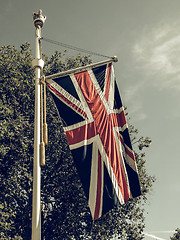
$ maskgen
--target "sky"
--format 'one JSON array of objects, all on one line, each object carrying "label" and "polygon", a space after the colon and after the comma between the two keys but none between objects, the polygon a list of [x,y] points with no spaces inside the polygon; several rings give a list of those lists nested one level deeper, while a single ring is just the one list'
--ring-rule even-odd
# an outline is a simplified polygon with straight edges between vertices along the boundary
[{"label": "sky", "polygon": [[[174,0],[85,0],[17,0],[0,0],[0,30],[1,34],[0,41],[1,46],[10,44],[19,47],[22,43],[29,42],[33,51],[35,51],[35,30],[32,19],[32,13],[41,9],[47,18],[41,35],[47,38],[109,56],[118,56],[119,62],[114,64],[115,72],[123,103],[127,106],[131,122],[139,131],[139,136],[149,137],[153,140],[150,148],[146,150],[146,168],[148,173],[157,179],[149,196],[149,200],[145,208],[145,240],[159,239],[164,240],[173,235],[173,231],[180,226],[180,177],[179,170],[180,164],[178,151],[180,144],[180,63],[180,0]],[[43,41],[42,52],[48,55],[52,54],[55,50],[66,50],[61,47]],[[69,52],[68,53],[76,56],[77,52]],[[103,57],[97,60],[105,60]]]}]

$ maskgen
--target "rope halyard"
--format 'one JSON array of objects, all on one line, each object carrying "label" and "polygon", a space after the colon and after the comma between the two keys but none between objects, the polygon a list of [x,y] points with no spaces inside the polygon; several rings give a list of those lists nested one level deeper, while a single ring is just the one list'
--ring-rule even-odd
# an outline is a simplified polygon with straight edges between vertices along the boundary
[{"label": "rope halyard", "polygon": [[43,126],[43,85],[41,81],[40,84],[40,94],[41,110],[41,134],[40,149],[40,165],[43,166],[45,165],[45,146],[44,141]]},{"label": "rope halyard", "polygon": [[70,49],[75,51],[82,52],[86,54],[97,56],[106,58],[110,58],[109,56],[105,55],[99,53],[84,49],[74,46],[67,44],[61,42],[46,38],[47,37],[41,37],[41,40],[43,40],[52,44],[61,46],[62,47]]},{"label": "rope halyard", "polygon": [[45,145],[49,144],[48,143],[47,129],[46,116],[46,89],[45,76],[42,76],[41,80],[40,81],[40,89],[41,107],[41,134],[40,151],[40,162],[41,166],[44,166],[45,164]]},{"label": "rope halyard", "polygon": [[44,111],[44,116],[43,131],[44,141],[45,145],[48,145],[48,131],[46,119],[46,86],[45,77],[43,74],[41,82],[43,85],[43,90],[44,96],[43,94],[44,99],[43,97],[44,103],[44,109],[43,107]]}]

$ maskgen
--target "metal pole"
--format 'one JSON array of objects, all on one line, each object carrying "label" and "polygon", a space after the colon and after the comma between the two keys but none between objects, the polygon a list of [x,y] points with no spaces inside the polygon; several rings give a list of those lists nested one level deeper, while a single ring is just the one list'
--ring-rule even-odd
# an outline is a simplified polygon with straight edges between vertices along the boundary
[{"label": "metal pole", "polygon": [[41,58],[40,37],[41,39],[41,28],[42,28],[45,21],[46,17],[42,15],[42,11],[41,10],[37,13],[33,13],[33,18],[36,29],[35,34],[36,32],[36,47],[35,58],[32,62],[32,66],[34,67],[35,73],[35,108],[34,129],[34,151],[33,172],[33,192],[32,213],[32,240],[41,240],[41,177],[40,156],[40,82],[41,72],[43,68],[44,64],[43,60]]}]

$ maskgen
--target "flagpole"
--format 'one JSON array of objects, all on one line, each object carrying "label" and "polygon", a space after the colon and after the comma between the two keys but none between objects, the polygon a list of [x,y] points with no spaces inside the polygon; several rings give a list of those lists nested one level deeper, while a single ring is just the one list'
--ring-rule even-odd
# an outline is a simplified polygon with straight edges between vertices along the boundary
[{"label": "flagpole", "polygon": [[33,15],[34,25],[36,29],[35,32],[36,43],[35,58],[32,62],[32,65],[34,69],[35,73],[35,107],[34,128],[34,151],[33,172],[33,191],[32,212],[32,240],[41,240],[41,177],[40,156],[40,83],[41,71],[43,70],[44,62],[41,58],[41,47],[40,43],[41,33],[41,28],[42,28],[45,21],[46,17],[42,15],[42,11],[40,9],[37,13],[33,13]]}]

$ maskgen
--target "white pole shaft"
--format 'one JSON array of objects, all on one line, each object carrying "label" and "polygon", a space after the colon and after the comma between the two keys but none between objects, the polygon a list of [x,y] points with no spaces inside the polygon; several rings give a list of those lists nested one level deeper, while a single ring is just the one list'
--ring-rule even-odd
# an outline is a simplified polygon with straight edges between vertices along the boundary
[{"label": "white pole shaft", "polygon": [[[33,191],[32,222],[32,240],[41,240],[41,177],[40,156],[40,85],[41,69],[39,66],[35,66],[35,109],[34,130],[34,152],[33,173]],[[41,29],[42,28],[38,27],[36,29],[36,50],[35,55],[37,60],[41,58],[40,49],[40,42],[39,42],[41,31],[40,33]]]}]

